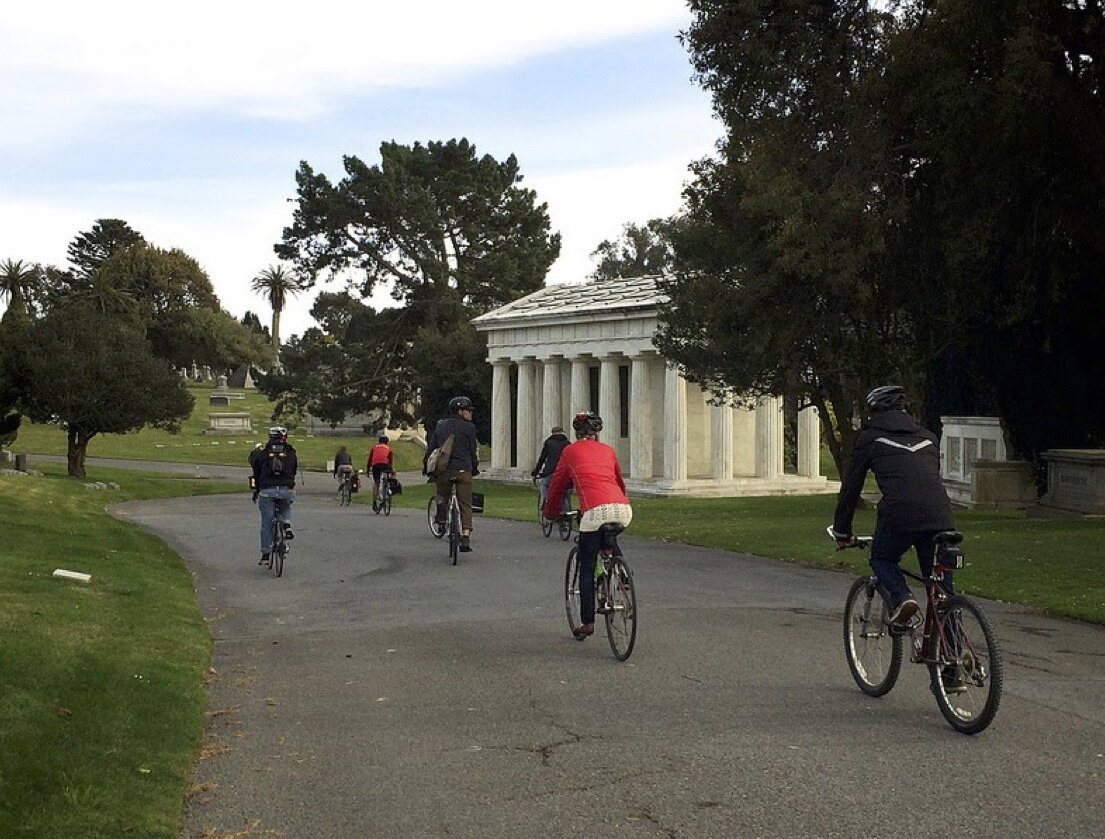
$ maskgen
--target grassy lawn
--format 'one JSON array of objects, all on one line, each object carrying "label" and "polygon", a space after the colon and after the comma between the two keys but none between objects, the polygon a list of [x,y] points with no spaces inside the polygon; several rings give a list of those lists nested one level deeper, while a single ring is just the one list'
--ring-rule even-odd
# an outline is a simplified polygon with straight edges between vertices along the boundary
[{"label": "grassy lawn", "polygon": [[[98,469],[98,480],[118,482],[120,488],[94,489],[64,476],[64,466],[47,466],[44,477],[0,476],[0,529],[6,536],[0,566],[0,647],[3,701],[0,705],[0,837],[178,837],[182,826],[182,804],[202,740],[206,699],[203,677],[210,661],[210,637],[195,600],[191,576],[178,556],[158,539],[105,513],[106,504],[135,499],[221,492],[241,489],[212,481]],[[92,574],[89,585],[57,579],[51,573],[58,567]]]}]

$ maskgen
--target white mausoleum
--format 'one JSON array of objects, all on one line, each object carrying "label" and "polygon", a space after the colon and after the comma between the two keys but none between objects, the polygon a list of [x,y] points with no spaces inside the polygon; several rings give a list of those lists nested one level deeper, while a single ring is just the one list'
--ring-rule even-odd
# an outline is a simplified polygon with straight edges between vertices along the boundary
[{"label": "white mausoleum", "polygon": [[819,474],[820,429],[815,407],[798,413],[797,473],[784,472],[782,402],[777,398],[762,399],[753,409],[710,404],[710,395],[684,379],[652,346],[661,299],[654,277],[550,286],[474,319],[474,326],[488,337],[488,360],[493,366],[492,415],[492,458],[487,477],[527,479],[552,426],[561,426],[572,440],[571,418],[579,411],[595,410],[605,421],[601,440],[615,447],[630,493],[646,495],[737,496],[831,493],[839,488]]}]

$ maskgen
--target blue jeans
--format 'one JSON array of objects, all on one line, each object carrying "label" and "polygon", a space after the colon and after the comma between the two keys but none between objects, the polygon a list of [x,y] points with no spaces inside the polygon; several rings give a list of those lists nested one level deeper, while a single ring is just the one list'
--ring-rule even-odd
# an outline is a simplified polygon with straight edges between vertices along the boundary
[{"label": "blue jeans", "polygon": [[295,491],[286,487],[273,487],[260,490],[258,496],[258,505],[261,517],[260,532],[260,545],[262,553],[269,553],[272,549],[272,530],[274,518],[278,518],[287,525],[291,525],[291,506],[295,499]]},{"label": "blue jeans", "polygon": [[[892,609],[912,595],[899,565],[900,561],[911,546],[915,549],[923,577],[931,575],[934,563],[934,537],[939,531],[929,531],[902,533],[892,531],[876,526],[869,561],[875,575],[886,592]],[[945,572],[944,578],[947,589],[952,591],[952,572]]]},{"label": "blue jeans", "polygon": [[[540,478],[541,504],[543,509],[547,500],[549,488],[553,474],[548,475]],[[570,512],[571,508],[570,504],[571,486],[569,485],[562,500],[561,508],[562,512]]]}]

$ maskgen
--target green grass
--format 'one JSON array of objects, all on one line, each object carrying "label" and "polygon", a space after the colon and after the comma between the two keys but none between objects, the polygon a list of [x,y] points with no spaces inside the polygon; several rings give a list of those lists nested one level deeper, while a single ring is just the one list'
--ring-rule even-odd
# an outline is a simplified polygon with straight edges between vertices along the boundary
[{"label": "green grass", "polygon": [[[255,443],[265,441],[269,427],[274,424],[272,402],[255,391],[243,391],[246,398],[232,401],[229,407],[210,406],[208,399],[213,389],[210,384],[189,384],[189,390],[196,399],[193,412],[177,434],[149,428],[130,434],[99,434],[89,442],[87,457],[236,466],[245,466],[250,451]],[[376,441],[375,437],[307,436],[303,430],[292,427],[289,437],[296,450],[303,469],[322,471],[341,445],[346,445],[358,467],[363,467],[369,451]],[[25,420],[20,427],[16,441],[10,448],[12,452],[47,455],[65,455],[67,447],[66,433],[60,426],[34,424]],[[250,411],[253,434],[231,435],[208,435],[209,413]],[[397,470],[420,469],[424,450],[415,443],[392,441]]]},{"label": "green grass", "polygon": [[[239,487],[208,481],[100,469],[99,480],[119,482],[120,488],[94,490],[63,475],[62,464],[46,468],[44,477],[0,476],[0,528],[6,534],[0,568],[0,647],[3,700],[0,704],[0,837],[178,837],[182,826],[182,803],[202,740],[206,700],[203,677],[210,660],[211,639],[195,600],[190,575],[180,558],[158,539],[107,514],[105,504],[133,499],[222,492]],[[92,574],[89,585],[57,579],[51,573],[58,567]]]},{"label": "green grass", "polygon": [[[965,533],[966,568],[957,575],[957,588],[965,593],[1044,609],[1054,614],[1105,624],[1105,577],[1098,567],[1105,548],[1105,520],[1084,518],[1029,518],[1018,512],[984,512],[956,510],[957,527]],[[631,534],[673,543],[673,552],[682,543],[764,556],[815,567],[830,568],[855,573],[869,572],[865,551],[836,551],[825,533],[835,508],[835,496],[727,499],[635,499]],[[535,489],[476,480],[476,490],[485,494],[485,515],[532,522],[537,531]],[[396,506],[425,509],[432,487],[417,483],[395,499]],[[857,533],[872,533],[875,523],[874,508],[858,510],[854,526]],[[905,567],[917,568],[912,552]]]}]

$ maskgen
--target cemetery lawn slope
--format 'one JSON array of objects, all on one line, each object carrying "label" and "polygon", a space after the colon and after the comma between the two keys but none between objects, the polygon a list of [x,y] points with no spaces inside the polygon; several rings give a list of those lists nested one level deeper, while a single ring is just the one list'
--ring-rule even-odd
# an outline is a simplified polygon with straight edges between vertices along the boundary
[{"label": "cemetery lawn slope", "polygon": [[[84,482],[65,477],[60,463],[41,476],[0,475],[0,529],[5,534],[0,599],[0,642],[4,701],[0,705],[0,837],[162,837],[176,839],[182,827],[183,802],[202,741],[206,704],[204,679],[212,643],[194,596],[192,579],[181,558],[156,538],[107,514],[106,505],[132,499],[222,492],[241,489],[217,482],[116,470],[97,470],[99,480],[118,482],[119,488],[89,489]],[[53,578],[57,568],[92,574],[88,584]]]}]

